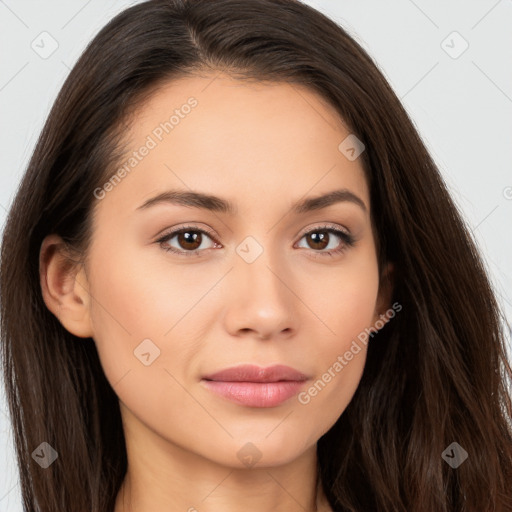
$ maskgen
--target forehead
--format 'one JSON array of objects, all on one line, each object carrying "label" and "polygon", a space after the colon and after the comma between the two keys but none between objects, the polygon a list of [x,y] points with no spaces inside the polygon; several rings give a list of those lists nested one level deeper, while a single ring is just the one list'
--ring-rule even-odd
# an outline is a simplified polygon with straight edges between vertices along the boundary
[{"label": "forehead", "polygon": [[230,139],[245,143],[241,147],[231,148],[246,152],[262,141],[266,143],[265,149],[269,148],[269,139],[278,144],[286,144],[297,151],[299,145],[308,139],[317,143],[319,139],[330,135],[323,146],[336,142],[340,135],[349,133],[345,124],[334,108],[317,93],[301,85],[282,82],[259,82],[254,80],[238,79],[222,74],[217,75],[189,76],[162,84],[136,111],[135,122],[131,127],[130,134],[135,137],[151,133],[158,139],[165,138],[168,144],[181,142],[194,131],[194,142],[204,144],[208,142],[219,143]]},{"label": "forehead", "polygon": [[291,203],[306,195],[315,195],[341,187],[347,187],[359,195],[368,206],[368,194],[361,159],[350,161],[338,147],[351,133],[334,108],[315,92],[303,86],[281,82],[261,82],[236,79],[225,75],[212,74],[181,78],[161,85],[133,114],[126,139],[130,144],[121,164],[127,169],[126,176],[109,196],[121,201],[121,189],[133,200],[136,196],[139,204],[149,197],[168,188],[207,191],[211,194],[231,198],[233,203],[257,201],[256,207],[264,207],[266,201],[274,201],[280,197],[291,197],[284,202]]}]

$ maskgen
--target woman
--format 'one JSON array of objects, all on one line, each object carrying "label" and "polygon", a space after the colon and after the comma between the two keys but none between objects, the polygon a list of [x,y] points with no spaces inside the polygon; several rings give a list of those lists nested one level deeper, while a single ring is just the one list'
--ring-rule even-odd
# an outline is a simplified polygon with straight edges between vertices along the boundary
[{"label": "woman", "polygon": [[156,512],[163,510],[454,511],[512,511],[512,404],[506,388],[512,373],[506,357],[502,317],[476,247],[436,168],[400,102],[365,51],[338,25],[296,0],[153,0],[133,6],[114,18],[92,41],[65,82],[47,121],[9,215],[2,244],[1,290],[4,375],[14,432],[25,510]]}]

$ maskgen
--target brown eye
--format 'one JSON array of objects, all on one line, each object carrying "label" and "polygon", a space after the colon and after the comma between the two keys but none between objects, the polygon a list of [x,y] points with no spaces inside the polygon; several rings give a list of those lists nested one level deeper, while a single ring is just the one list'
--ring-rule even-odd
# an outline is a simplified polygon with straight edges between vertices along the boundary
[{"label": "brown eye", "polygon": [[355,244],[355,241],[352,235],[337,228],[325,226],[304,233],[301,239],[306,241],[306,245],[298,245],[301,247],[311,249],[316,256],[332,256],[336,254],[340,254]]},{"label": "brown eye", "polygon": [[[211,235],[202,229],[190,227],[184,227],[171,232],[158,240],[158,241],[164,250],[177,253],[184,256],[195,255],[199,256],[202,250],[214,247],[216,244]],[[211,242],[209,247],[207,243],[208,240]]]},{"label": "brown eye", "polygon": [[314,231],[304,236],[310,241],[309,244],[312,249],[322,250],[328,245],[330,238],[329,239],[330,234],[326,231]]},{"label": "brown eye", "polygon": [[186,232],[181,232],[175,235],[177,237],[177,241],[180,247],[181,248],[189,250],[194,250],[199,248],[201,244],[202,240],[202,235],[200,232],[184,231]]}]

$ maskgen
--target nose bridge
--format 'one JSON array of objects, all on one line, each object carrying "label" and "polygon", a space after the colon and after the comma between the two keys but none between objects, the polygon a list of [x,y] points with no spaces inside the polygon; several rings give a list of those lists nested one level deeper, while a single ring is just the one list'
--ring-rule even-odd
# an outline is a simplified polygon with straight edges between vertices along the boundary
[{"label": "nose bridge", "polygon": [[290,291],[288,282],[290,278],[278,249],[274,250],[268,247],[270,237],[260,241],[253,236],[248,236],[235,248],[236,252],[232,277],[234,281],[235,292],[232,297],[233,301],[230,306],[228,316],[231,330],[248,329],[259,332],[261,336],[267,337],[280,332],[285,329],[294,328],[297,316],[294,312],[294,294]]},{"label": "nose bridge", "polygon": [[282,264],[282,258],[279,257],[279,251],[272,249],[269,245],[270,236],[261,241],[252,236],[248,236],[236,247],[236,252],[238,256],[235,263],[235,273],[241,281],[247,283],[248,290],[255,299],[261,294],[267,299],[267,303],[279,301],[285,303],[289,302],[290,298],[284,282],[287,279],[285,275],[280,275],[285,267]]}]

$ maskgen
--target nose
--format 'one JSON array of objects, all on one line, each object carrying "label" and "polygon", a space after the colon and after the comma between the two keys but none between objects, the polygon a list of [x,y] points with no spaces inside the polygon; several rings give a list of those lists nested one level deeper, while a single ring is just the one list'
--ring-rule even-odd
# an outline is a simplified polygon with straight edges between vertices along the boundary
[{"label": "nose", "polygon": [[230,276],[230,293],[227,300],[224,318],[225,328],[231,335],[239,337],[249,337],[263,340],[287,338],[292,336],[298,331],[299,317],[299,300],[293,291],[291,272],[275,260],[271,260],[264,251],[254,262],[250,263],[236,256],[235,264]]}]

